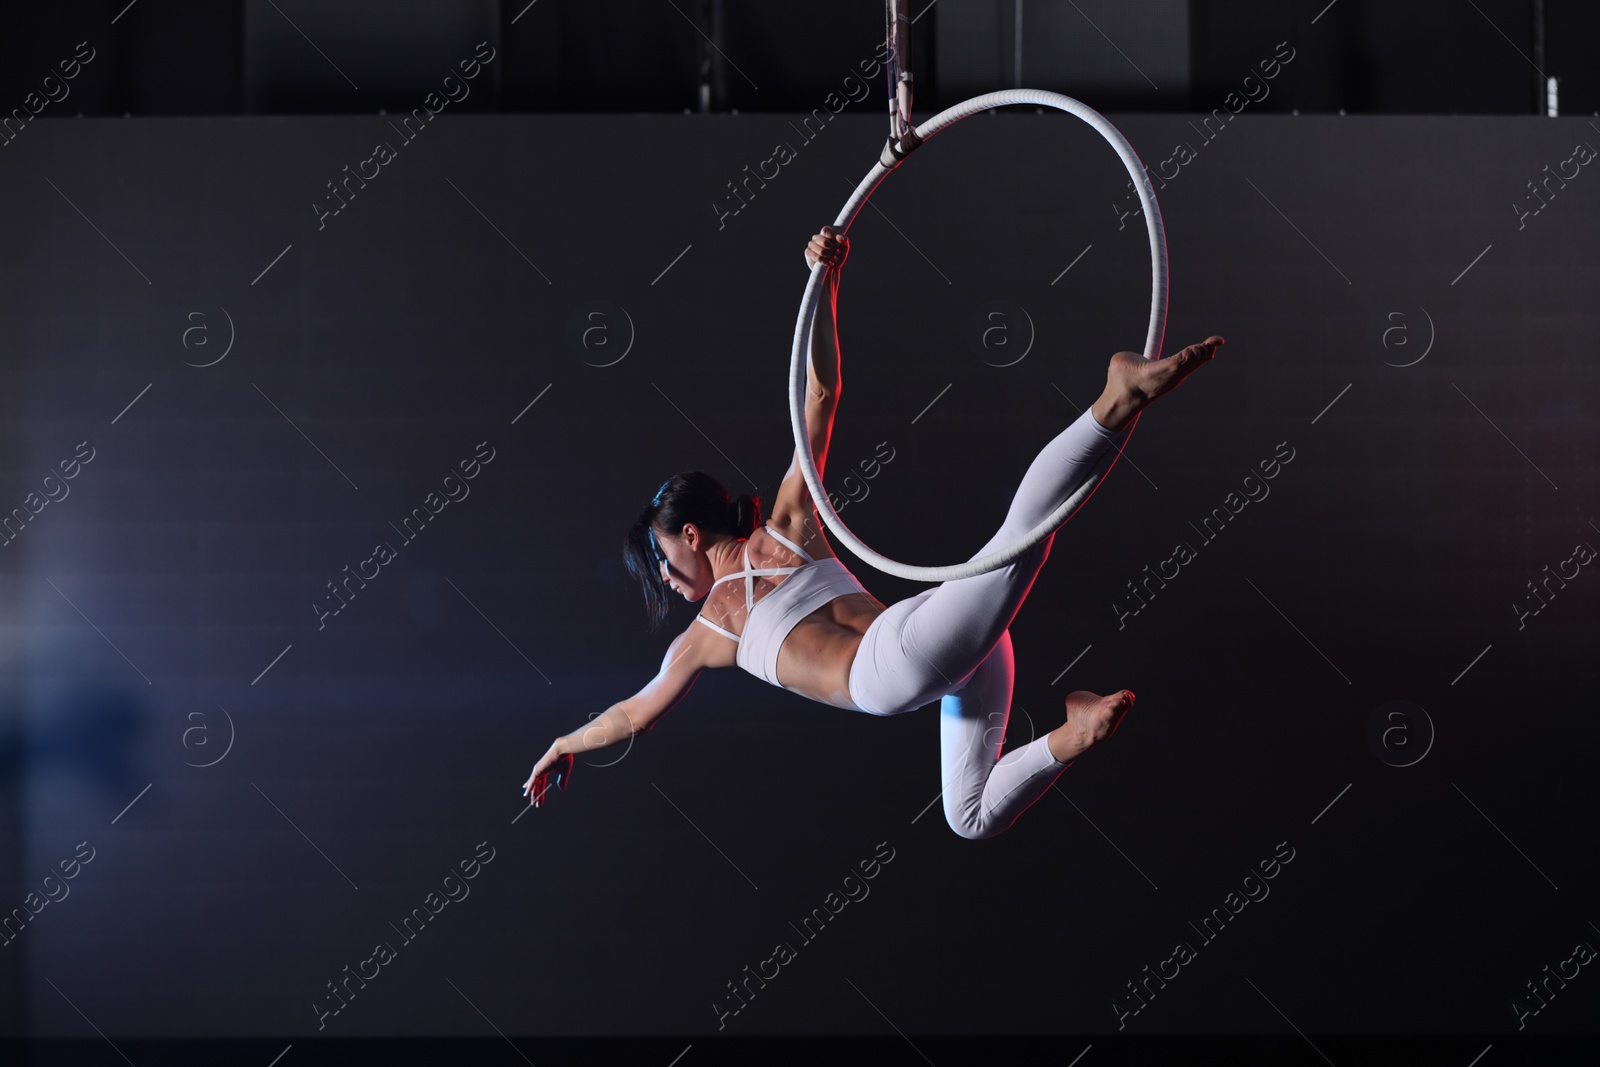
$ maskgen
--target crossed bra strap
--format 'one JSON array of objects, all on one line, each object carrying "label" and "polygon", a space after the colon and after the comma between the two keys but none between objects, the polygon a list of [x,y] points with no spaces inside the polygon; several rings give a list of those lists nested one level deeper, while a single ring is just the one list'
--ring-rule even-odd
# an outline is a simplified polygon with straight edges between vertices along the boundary
[{"label": "crossed bra strap", "polygon": [[[743,555],[745,569],[725,576],[713,582],[713,588],[723,582],[741,577],[745,578],[747,615],[753,609],[753,580],[755,576],[792,574],[803,566],[751,568],[749,558],[749,542],[747,538]],[[798,545],[770,527],[770,524],[764,524],[765,531],[804,559],[808,565],[816,561]],[[697,616],[702,622],[736,641],[740,638],[702,616]]]}]

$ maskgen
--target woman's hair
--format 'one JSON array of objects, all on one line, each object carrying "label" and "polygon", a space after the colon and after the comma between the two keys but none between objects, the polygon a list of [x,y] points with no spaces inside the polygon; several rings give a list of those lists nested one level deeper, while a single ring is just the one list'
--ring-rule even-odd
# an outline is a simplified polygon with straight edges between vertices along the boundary
[{"label": "woman's hair", "polygon": [[626,536],[623,546],[624,563],[630,574],[640,582],[646,604],[650,633],[658,630],[668,613],[667,588],[660,574],[660,561],[666,557],[656,547],[652,526],[671,536],[679,536],[685,524],[692,523],[707,534],[722,534],[735,538],[747,538],[761,522],[761,501],[759,496],[743,495],[733,499],[721,483],[705,472],[694,471],[675,475],[662,484],[649,504],[642,509]]}]

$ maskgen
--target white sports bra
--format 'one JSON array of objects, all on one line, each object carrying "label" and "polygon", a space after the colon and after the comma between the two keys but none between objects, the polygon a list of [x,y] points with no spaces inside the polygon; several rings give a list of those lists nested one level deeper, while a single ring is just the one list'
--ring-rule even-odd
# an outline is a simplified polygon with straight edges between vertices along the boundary
[{"label": "white sports bra", "polygon": [[[800,547],[766,524],[764,530],[807,562],[801,565],[786,567],[750,568],[748,538],[744,550],[745,569],[716,580],[712,586],[743,576],[746,586],[746,619],[743,635],[736,634],[700,615],[695,616],[698,621],[739,644],[736,660],[740,667],[770,683],[782,687],[777,678],[777,658],[783,641],[798,622],[817,608],[842,595],[867,592],[836,557],[813,558]],[[757,603],[753,597],[753,577],[763,575],[789,575]]]}]

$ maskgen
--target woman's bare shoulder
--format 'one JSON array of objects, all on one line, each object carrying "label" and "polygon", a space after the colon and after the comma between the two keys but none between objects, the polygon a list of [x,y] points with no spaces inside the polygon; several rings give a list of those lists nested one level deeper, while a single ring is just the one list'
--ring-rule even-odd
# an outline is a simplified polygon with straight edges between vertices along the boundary
[{"label": "woman's bare shoulder", "polygon": [[[731,667],[736,665],[738,643],[710,627],[692,621],[686,633],[697,657],[707,668]],[[733,606],[726,596],[726,586],[712,591],[705,599],[699,615],[720,628],[738,633],[738,623],[734,616]]]},{"label": "woman's bare shoulder", "polygon": [[[804,514],[794,511],[775,514],[767,523],[776,531],[800,546],[814,559],[837,556],[824,534],[822,525],[813,508]],[[768,544],[783,551],[785,547],[773,539],[768,539]]]}]

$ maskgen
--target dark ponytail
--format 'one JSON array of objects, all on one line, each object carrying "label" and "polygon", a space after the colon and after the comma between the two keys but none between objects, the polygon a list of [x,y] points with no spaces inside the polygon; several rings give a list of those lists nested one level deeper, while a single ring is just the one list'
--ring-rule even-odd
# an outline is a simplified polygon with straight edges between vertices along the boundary
[{"label": "dark ponytail", "polygon": [[672,476],[658,489],[651,502],[641,510],[626,535],[623,546],[624,563],[629,573],[640,583],[645,601],[650,633],[658,630],[668,615],[669,605],[666,586],[660,575],[660,558],[652,529],[674,536],[681,534],[684,525],[691,523],[707,534],[720,534],[737,539],[747,538],[762,521],[760,497],[743,494],[733,500],[721,483],[705,472],[693,471]]},{"label": "dark ponytail", "polygon": [[729,514],[735,531],[734,536],[738,538],[748,538],[757,526],[761,526],[761,503],[759,497],[754,497],[748,494],[743,494],[729,503]]}]

